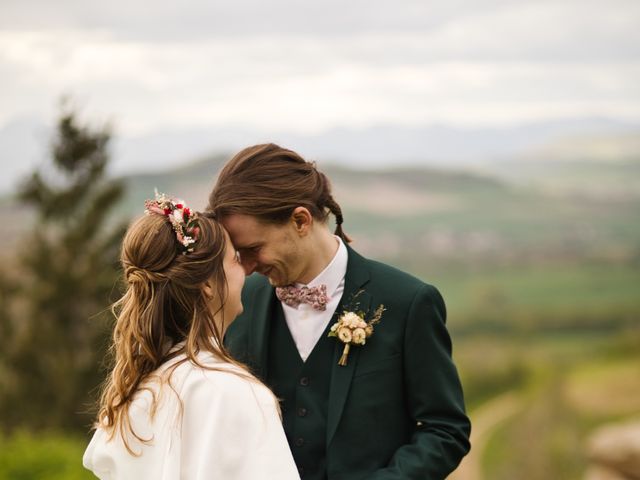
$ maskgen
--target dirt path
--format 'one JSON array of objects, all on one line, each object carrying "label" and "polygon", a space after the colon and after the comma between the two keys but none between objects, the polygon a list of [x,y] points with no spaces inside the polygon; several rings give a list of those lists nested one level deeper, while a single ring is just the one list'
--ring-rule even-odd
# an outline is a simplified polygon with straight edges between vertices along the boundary
[{"label": "dirt path", "polygon": [[483,480],[481,465],[481,461],[486,442],[491,432],[502,422],[518,412],[523,407],[523,401],[516,393],[508,392],[492,399],[471,413],[472,427],[471,441],[472,447],[471,451],[463,460],[459,468],[448,477],[448,480]]}]

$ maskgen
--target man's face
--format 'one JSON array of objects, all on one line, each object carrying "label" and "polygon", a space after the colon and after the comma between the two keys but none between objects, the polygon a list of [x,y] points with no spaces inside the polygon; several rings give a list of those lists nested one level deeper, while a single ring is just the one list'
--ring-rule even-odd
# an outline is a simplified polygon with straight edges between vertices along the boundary
[{"label": "man's face", "polygon": [[297,232],[293,221],[282,224],[270,224],[259,221],[256,217],[240,214],[232,214],[222,218],[222,223],[228,232],[235,247],[239,253],[241,262],[246,274],[250,275],[254,271],[266,276],[273,286],[283,286],[296,282],[302,275],[305,268],[304,258],[301,247],[301,239]]}]

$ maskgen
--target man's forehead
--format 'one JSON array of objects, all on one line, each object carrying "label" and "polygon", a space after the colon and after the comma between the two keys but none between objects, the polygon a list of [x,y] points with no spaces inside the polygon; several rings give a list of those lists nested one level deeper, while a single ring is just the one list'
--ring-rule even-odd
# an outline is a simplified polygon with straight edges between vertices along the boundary
[{"label": "man's forehead", "polygon": [[242,247],[255,242],[257,240],[263,237],[265,226],[260,223],[256,218],[248,215],[239,214],[227,215],[221,221],[229,233],[236,247]]}]

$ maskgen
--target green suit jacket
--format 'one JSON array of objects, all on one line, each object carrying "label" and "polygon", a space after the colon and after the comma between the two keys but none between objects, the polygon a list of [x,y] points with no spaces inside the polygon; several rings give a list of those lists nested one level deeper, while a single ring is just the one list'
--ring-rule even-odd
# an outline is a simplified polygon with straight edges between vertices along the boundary
[{"label": "green suit jacket", "polygon": [[[436,288],[394,268],[364,258],[348,247],[348,263],[343,298],[334,315],[336,320],[356,292],[364,290],[356,299],[360,310],[374,309],[382,303],[386,309],[372,335],[363,346],[351,347],[347,366],[338,366],[344,345],[336,339],[333,361],[325,367],[330,383],[326,432],[319,433],[325,436],[328,480],[410,480],[441,480],[454,470],[469,449],[470,422],[465,413],[461,384],[451,357],[451,340],[445,326],[446,311],[443,300]],[[276,298],[273,287],[260,274],[247,278],[243,294],[244,313],[230,326],[226,338],[227,345],[235,357],[249,365],[258,377],[267,379],[270,315]]]}]

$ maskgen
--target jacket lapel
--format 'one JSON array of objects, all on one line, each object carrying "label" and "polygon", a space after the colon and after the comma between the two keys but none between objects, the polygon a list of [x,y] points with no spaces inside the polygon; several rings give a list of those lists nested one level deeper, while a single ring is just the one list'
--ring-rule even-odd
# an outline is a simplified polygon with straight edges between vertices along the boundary
[{"label": "jacket lapel", "polygon": [[[327,435],[326,443],[328,447],[337,429],[344,407],[360,352],[360,348],[351,347],[346,366],[339,366],[338,362],[344,350],[344,344],[336,339],[333,356],[329,400],[328,406]],[[354,303],[359,305],[357,310],[368,311],[371,303],[371,297],[365,290],[354,298],[369,280],[369,273],[365,259],[348,246],[348,260],[344,292],[341,300],[332,319],[332,325],[342,313],[344,309],[350,309],[355,307]]]}]

